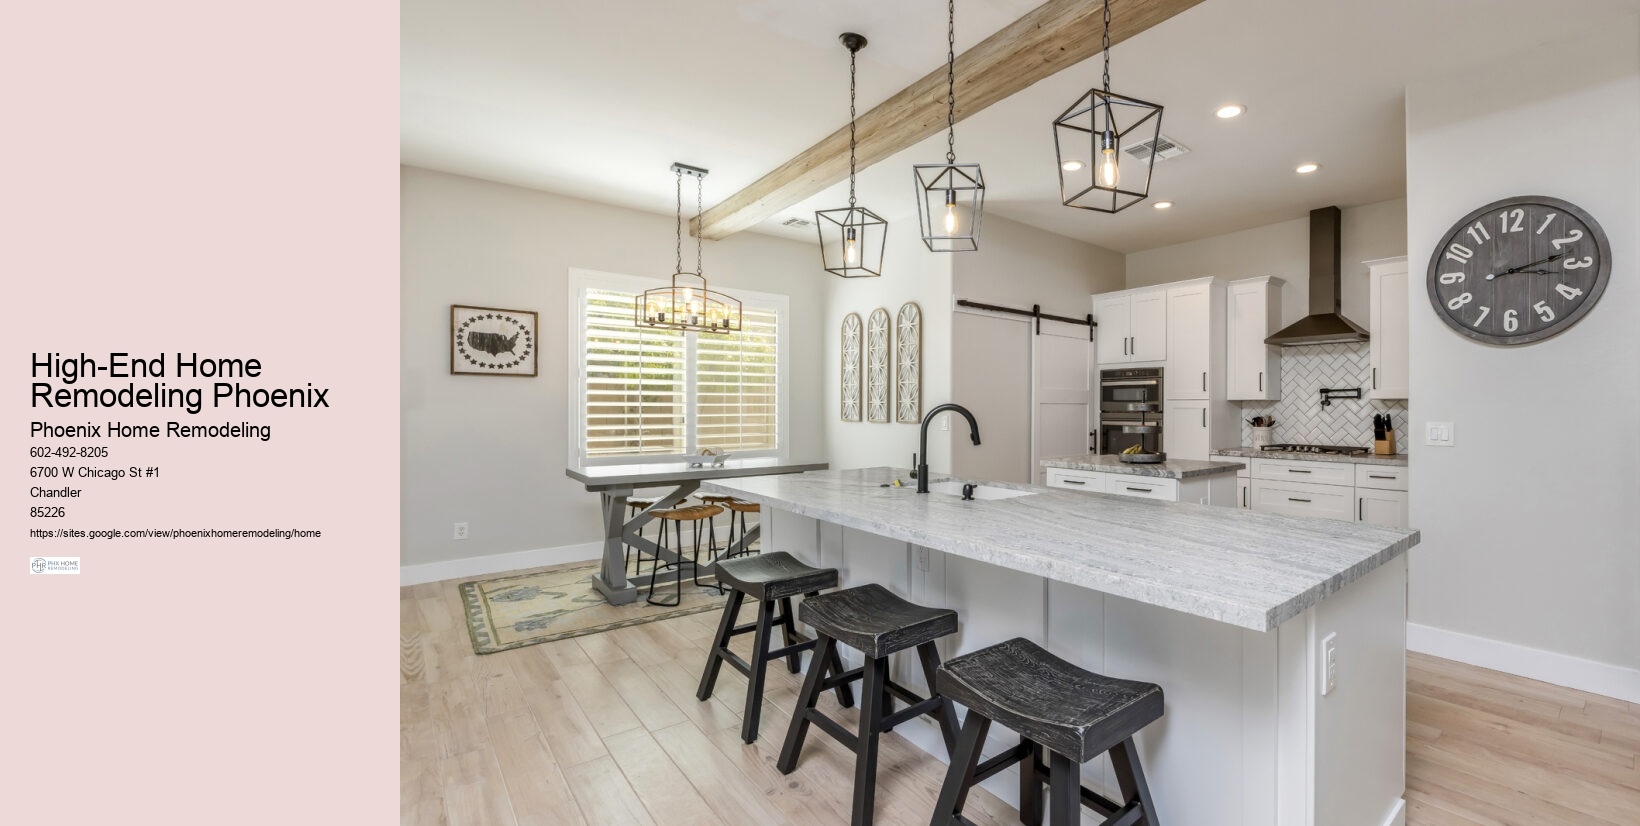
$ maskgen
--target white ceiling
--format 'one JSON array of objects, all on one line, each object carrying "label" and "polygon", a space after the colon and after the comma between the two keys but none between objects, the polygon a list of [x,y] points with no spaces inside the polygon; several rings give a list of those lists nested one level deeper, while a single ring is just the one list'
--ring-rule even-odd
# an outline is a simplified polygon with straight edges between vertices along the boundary
[{"label": "white ceiling", "polygon": [[[710,208],[847,122],[848,53],[836,40],[841,31],[860,31],[871,42],[858,56],[859,108],[863,112],[945,62],[945,3],[937,0],[603,0],[599,2],[404,0],[401,6],[401,162],[669,215],[674,213],[672,162],[706,167],[704,202]],[[1059,205],[1051,120],[1099,79],[1100,57],[1072,67],[957,124],[958,161],[982,163],[987,185],[986,212],[1126,253],[1305,216],[1313,207],[1372,203],[1405,195],[1403,89],[1408,80],[1539,48],[1640,6],[1640,0],[1208,0],[1112,50],[1112,91],[1164,104],[1163,133],[1193,150],[1156,166],[1150,199],[1114,216]],[[910,164],[943,161],[944,133],[859,173],[859,202],[891,220],[915,214]],[[959,53],[1038,5],[1038,0],[958,0],[957,47]],[[778,221],[846,204],[846,186],[840,184],[765,221],[756,230],[813,241],[813,230],[792,231]],[[1213,111],[1227,101],[1249,107],[1239,119],[1219,120]],[[1304,160],[1324,164],[1313,176],[1292,172]],[[1165,212],[1148,205],[1163,198],[1178,204]]]}]

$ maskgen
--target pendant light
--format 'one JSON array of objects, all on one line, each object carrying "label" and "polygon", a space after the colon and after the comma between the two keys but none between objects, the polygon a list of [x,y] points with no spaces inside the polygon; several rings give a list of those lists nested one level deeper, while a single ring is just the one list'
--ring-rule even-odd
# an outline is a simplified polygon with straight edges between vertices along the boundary
[{"label": "pendant light", "polygon": [[676,267],[669,286],[647,289],[635,300],[635,325],[716,333],[739,332],[742,326],[741,302],[725,294],[709,289],[703,274],[700,237],[697,233],[697,269],[693,273],[682,269],[682,179],[686,174],[697,180],[697,221],[702,211],[702,182],[708,170],[677,163],[671,165],[676,177]]},{"label": "pendant light", "polygon": [[824,269],[840,277],[876,277],[881,275],[887,222],[866,208],[856,206],[856,156],[855,93],[856,53],[867,45],[866,37],[847,31],[838,38],[850,52],[850,124],[849,207],[815,212]]},{"label": "pendant light", "polygon": [[1104,0],[1104,63],[1103,87],[1089,90],[1054,122],[1062,201],[1065,206],[1114,213],[1143,200],[1148,194],[1156,142],[1160,135],[1162,106],[1110,92],[1110,3]]},{"label": "pendant light", "polygon": [[957,164],[954,149],[954,0],[948,0],[948,147],[945,164],[918,164],[913,166],[922,238],[931,252],[976,251],[985,189],[980,164]]}]

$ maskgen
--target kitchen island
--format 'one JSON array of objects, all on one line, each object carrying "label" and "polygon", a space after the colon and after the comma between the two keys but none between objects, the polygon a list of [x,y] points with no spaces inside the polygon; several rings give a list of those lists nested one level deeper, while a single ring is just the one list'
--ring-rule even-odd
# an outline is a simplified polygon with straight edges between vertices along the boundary
[{"label": "kitchen island", "polygon": [[[973,502],[948,493],[916,494],[907,470],[876,468],[706,482],[701,489],[762,503],[765,547],[840,570],[843,587],[876,582],[917,603],[955,608],[962,618],[959,633],[940,642],[945,658],[1018,636],[1030,638],[1070,661],[1103,674],[1160,683],[1166,693],[1166,716],[1137,737],[1161,817],[1168,824],[1383,826],[1403,819],[1405,553],[1419,538],[1411,531],[1024,485],[984,484]],[[896,730],[943,759],[939,736],[910,723]],[[1109,768],[1101,758],[1083,771],[1090,785],[1111,789]],[[1017,783],[1000,775],[986,785],[1007,799],[1017,800]],[[920,684],[916,670],[896,662],[894,679],[909,685]],[[1327,686],[1323,643],[1332,645],[1334,686]],[[987,755],[1013,745],[1008,735],[994,733]]]}]

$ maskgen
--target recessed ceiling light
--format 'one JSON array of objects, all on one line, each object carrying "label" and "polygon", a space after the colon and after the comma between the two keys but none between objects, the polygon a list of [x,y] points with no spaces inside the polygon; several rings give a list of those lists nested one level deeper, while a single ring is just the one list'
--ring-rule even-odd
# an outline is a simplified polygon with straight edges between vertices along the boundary
[{"label": "recessed ceiling light", "polygon": [[1152,205],[1156,210],[1163,210],[1168,209],[1174,206],[1174,202],[1170,201],[1159,201]]},{"label": "recessed ceiling light", "polygon": [[1216,112],[1217,117],[1224,119],[1234,118],[1242,114],[1247,110],[1244,106],[1237,104],[1229,104],[1219,108]]},{"label": "recessed ceiling light", "polygon": [[1069,172],[1074,172],[1083,169],[1085,165],[1082,161],[1076,160],[1067,160],[1062,163],[1062,169]]},{"label": "recessed ceiling light", "polygon": [[1295,171],[1300,174],[1309,174],[1314,172],[1321,168],[1321,165],[1316,163],[1305,163],[1296,167]]}]

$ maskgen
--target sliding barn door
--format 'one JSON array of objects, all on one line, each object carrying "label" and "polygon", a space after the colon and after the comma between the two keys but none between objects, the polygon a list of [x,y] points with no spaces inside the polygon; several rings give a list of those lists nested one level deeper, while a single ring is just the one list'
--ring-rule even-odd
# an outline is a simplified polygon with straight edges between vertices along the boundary
[{"label": "sliding barn door", "polygon": [[1040,459],[1087,453],[1092,445],[1090,433],[1095,430],[1096,416],[1095,406],[1097,379],[1094,343],[1089,340],[1089,328],[1085,326],[1043,321],[1040,335],[1033,336],[1032,378],[1033,396],[1032,456],[1033,480],[1040,484],[1045,483],[1045,473],[1038,463]]}]

